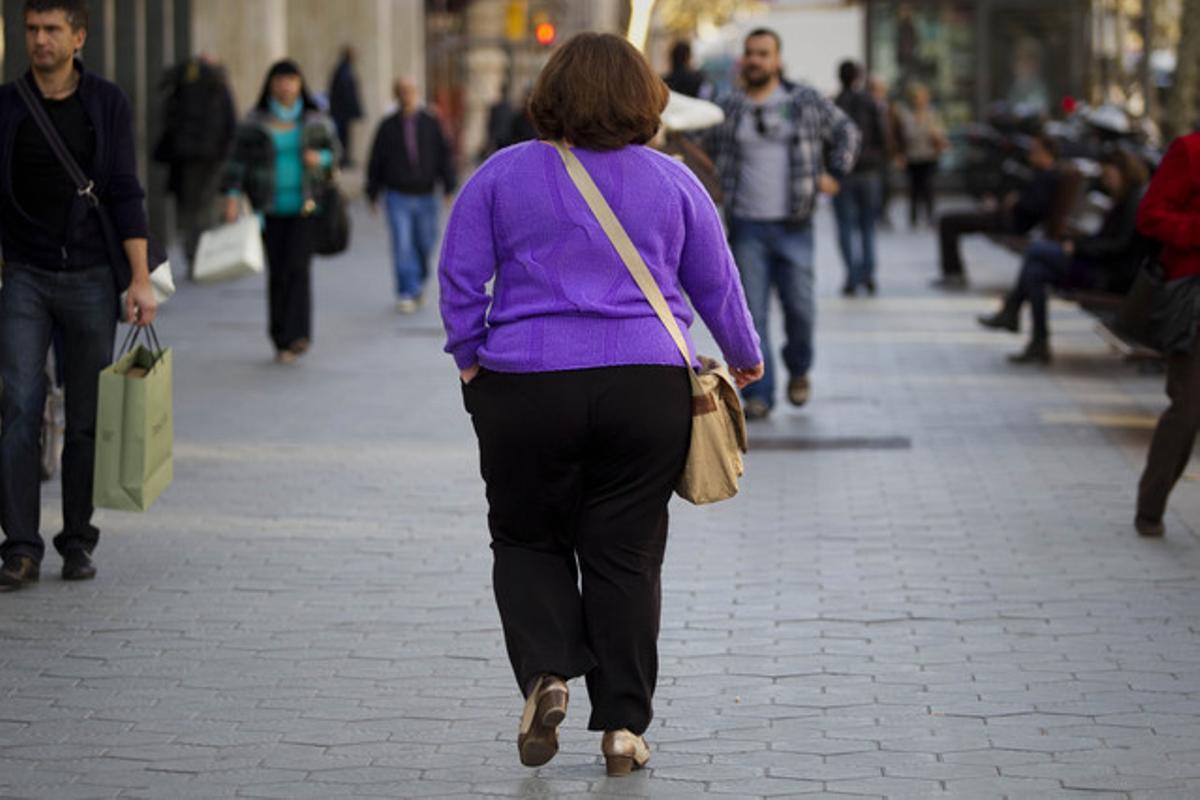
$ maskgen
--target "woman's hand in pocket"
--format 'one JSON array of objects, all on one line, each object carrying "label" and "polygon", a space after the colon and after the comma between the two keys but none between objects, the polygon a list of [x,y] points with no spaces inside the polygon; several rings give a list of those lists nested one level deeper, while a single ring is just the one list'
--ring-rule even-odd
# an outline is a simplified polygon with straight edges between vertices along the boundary
[{"label": "woman's hand in pocket", "polygon": [[476,377],[481,369],[478,363],[466,369],[460,371],[460,375],[463,385],[469,385]]}]

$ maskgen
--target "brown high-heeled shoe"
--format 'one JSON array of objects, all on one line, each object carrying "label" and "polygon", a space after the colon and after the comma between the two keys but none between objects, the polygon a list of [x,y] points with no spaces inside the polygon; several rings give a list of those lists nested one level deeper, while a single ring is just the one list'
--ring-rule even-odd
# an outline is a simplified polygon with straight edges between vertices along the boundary
[{"label": "brown high-heeled shoe", "polygon": [[556,755],[559,746],[557,729],[565,717],[569,696],[567,685],[560,677],[551,675],[543,675],[535,683],[527,698],[519,729],[518,746],[520,761],[524,766],[535,767],[544,765]]},{"label": "brown high-heeled shoe", "polygon": [[602,742],[602,750],[606,763],[607,775],[611,777],[626,776],[634,770],[640,770],[646,766],[650,758],[650,750],[643,736],[634,735],[626,729],[605,732]]}]

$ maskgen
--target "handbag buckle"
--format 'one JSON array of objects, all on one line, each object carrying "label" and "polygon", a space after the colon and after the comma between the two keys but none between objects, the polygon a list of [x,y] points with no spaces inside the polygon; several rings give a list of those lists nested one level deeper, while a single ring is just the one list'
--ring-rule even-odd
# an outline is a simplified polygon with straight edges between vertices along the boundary
[{"label": "handbag buckle", "polygon": [[98,208],[101,202],[94,192],[95,186],[94,181],[89,180],[86,186],[77,189],[77,195],[86,198],[93,208]]}]

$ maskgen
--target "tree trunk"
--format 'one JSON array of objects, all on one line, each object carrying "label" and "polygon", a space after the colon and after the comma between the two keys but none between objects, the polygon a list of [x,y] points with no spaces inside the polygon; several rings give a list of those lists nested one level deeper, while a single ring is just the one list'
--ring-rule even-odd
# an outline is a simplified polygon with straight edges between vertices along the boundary
[{"label": "tree trunk", "polygon": [[1200,0],[1183,0],[1180,39],[1177,52],[1177,64],[1166,116],[1167,132],[1173,137],[1191,132],[1195,125],[1197,113],[1197,95],[1200,88]]}]

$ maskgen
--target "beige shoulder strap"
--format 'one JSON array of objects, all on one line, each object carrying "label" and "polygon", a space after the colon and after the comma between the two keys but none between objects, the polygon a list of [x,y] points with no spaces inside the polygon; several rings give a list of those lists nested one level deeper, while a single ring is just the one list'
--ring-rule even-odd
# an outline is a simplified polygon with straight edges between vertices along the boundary
[{"label": "beige shoulder strap", "polygon": [[585,200],[640,289],[679,349],[692,376],[693,393],[702,393],[691,366],[691,357],[686,340],[661,290],[629,236],[581,162],[562,142],[553,142],[573,182]]}]

